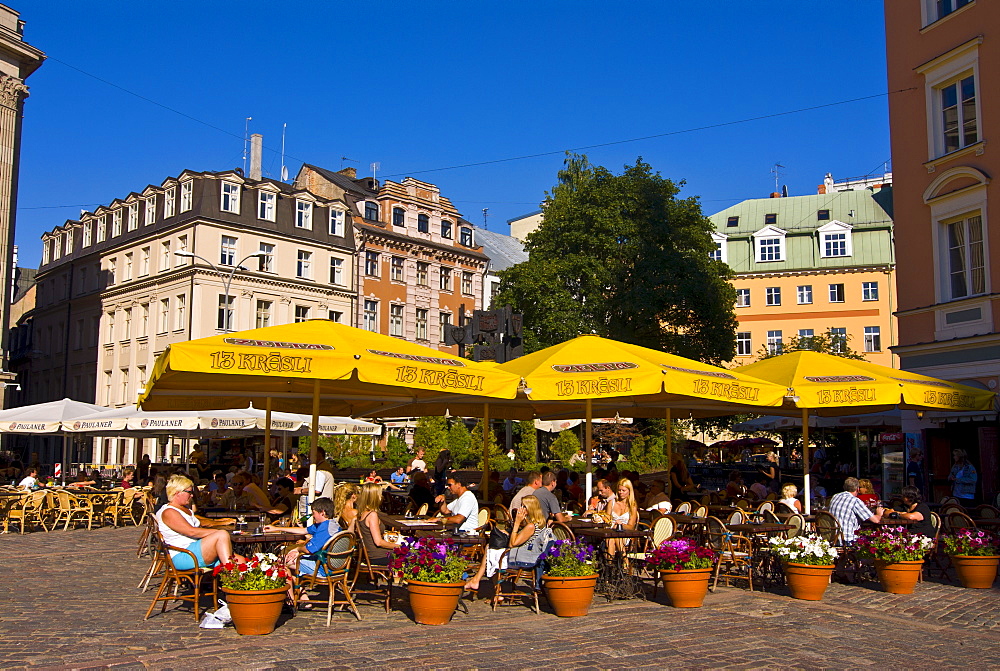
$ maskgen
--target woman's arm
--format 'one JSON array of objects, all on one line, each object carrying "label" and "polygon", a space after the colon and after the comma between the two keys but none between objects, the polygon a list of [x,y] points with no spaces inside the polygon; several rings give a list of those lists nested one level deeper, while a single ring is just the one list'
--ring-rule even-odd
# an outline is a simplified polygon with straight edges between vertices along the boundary
[{"label": "woman's arm", "polygon": [[164,524],[174,531],[189,538],[198,539],[204,538],[215,532],[215,529],[206,529],[191,525],[183,516],[180,512],[171,507],[163,512],[161,518]]},{"label": "woman's arm", "polygon": [[636,507],[631,507],[629,510],[629,522],[623,528],[630,530],[636,530],[639,519],[638,508]]},{"label": "woman's arm", "polygon": [[398,544],[390,542],[383,537],[379,523],[379,519],[377,514],[369,513],[363,521],[367,526],[371,534],[374,543],[379,547],[391,549],[399,547]]},{"label": "woman's arm", "polygon": [[528,541],[534,534],[537,527],[531,522],[527,522],[523,527],[510,537],[509,547],[514,547],[522,545]]}]

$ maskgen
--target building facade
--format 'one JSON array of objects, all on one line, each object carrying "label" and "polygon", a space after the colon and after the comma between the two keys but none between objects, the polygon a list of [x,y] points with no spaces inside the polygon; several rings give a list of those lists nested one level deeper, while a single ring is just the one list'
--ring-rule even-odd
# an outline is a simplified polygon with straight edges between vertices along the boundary
[{"label": "building facade", "polygon": [[[1000,105],[992,105],[993,83],[1000,82],[1000,49],[991,41],[992,31],[1000,29],[1000,5],[982,0],[921,0],[911,3],[886,0],[885,11],[890,120],[893,169],[899,181],[894,204],[900,225],[895,232],[900,261],[898,304],[900,339],[895,349],[901,368],[996,391],[1000,378],[1000,296],[994,289],[994,280],[1000,288],[1000,265],[991,262],[1000,256],[1000,235],[991,233],[989,200],[999,198],[992,177],[1000,173],[1000,161],[995,150],[988,150],[989,133],[1000,126]],[[992,499],[1000,489],[996,412],[937,417],[934,422],[912,420],[904,425],[904,431],[923,438],[932,494],[936,497],[950,492],[948,477],[952,446],[966,449],[979,474],[977,496]]]},{"label": "building facade", "polygon": [[869,362],[892,365],[890,347],[894,342],[894,256],[892,240],[891,186],[840,190],[806,196],[779,197],[747,200],[708,217],[715,227],[716,258],[725,262],[737,273],[733,282],[737,292],[736,314],[738,321],[736,366],[751,363],[764,351],[779,352],[792,337],[805,338],[832,333],[837,344],[863,353]]}]

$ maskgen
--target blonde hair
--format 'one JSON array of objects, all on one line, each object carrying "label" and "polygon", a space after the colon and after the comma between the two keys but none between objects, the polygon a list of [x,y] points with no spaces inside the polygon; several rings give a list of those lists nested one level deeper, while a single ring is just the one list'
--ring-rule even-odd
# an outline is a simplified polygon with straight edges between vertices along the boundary
[{"label": "blonde hair", "polygon": [[334,490],[333,503],[333,513],[330,519],[339,519],[342,515],[344,509],[351,496],[357,494],[357,486],[351,483],[346,483],[339,486]]},{"label": "blonde hair", "polygon": [[858,491],[863,494],[875,494],[873,484],[870,479],[860,479],[858,482]]},{"label": "blonde hair", "polygon": [[371,511],[378,511],[381,505],[383,496],[383,489],[380,483],[365,483],[361,486],[358,498],[357,510],[359,520],[367,513]]},{"label": "blonde hair", "polygon": [[625,501],[630,515],[630,523],[638,520],[638,509],[634,491],[634,487],[630,480],[626,478],[620,478],[617,484],[616,495],[617,493],[617,489],[626,488],[628,491],[628,496]]},{"label": "blonde hair", "polygon": [[782,486],[781,491],[782,497],[787,499],[795,498],[798,492],[796,484],[791,483],[787,483]]},{"label": "blonde hair", "polygon": [[194,484],[192,480],[183,475],[175,474],[170,477],[166,484],[166,495],[168,500],[172,499],[174,496],[190,487],[193,488]]},{"label": "blonde hair", "polygon": [[541,507],[540,502],[536,496],[532,495],[527,495],[522,498],[521,503],[527,510],[527,519],[538,529],[545,527],[546,523],[546,519]]}]

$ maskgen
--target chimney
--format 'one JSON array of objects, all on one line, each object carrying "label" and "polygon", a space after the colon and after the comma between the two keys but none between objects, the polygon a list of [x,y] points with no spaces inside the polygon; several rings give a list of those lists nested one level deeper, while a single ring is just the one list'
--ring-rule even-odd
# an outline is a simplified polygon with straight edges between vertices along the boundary
[{"label": "chimney", "polygon": [[346,176],[352,179],[356,179],[357,173],[356,168],[352,167],[347,167],[337,171],[337,174],[341,174]]},{"label": "chimney", "polygon": [[261,180],[262,176],[262,134],[251,134],[250,178],[253,180]]},{"label": "chimney", "polygon": [[782,197],[781,193],[777,192],[773,192],[771,193],[770,194],[770,198],[780,198]]}]

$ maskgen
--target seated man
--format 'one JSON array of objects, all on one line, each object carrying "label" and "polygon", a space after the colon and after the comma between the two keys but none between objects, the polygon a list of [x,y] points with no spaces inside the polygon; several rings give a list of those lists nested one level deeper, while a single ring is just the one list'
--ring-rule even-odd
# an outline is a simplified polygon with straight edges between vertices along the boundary
[{"label": "seated man", "polygon": [[268,515],[270,521],[275,521],[284,516],[294,513],[296,497],[294,493],[294,484],[289,478],[281,478],[275,483],[276,489],[276,494],[270,508],[265,508],[261,511]]},{"label": "seated man", "polygon": [[662,480],[654,480],[650,486],[650,490],[643,502],[642,507],[646,510],[651,512],[656,510],[664,514],[670,513],[672,506],[670,500],[665,493],[665,482]]},{"label": "seated man", "polygon": [[509,493],[517,491],[520,487],[524,485],[524,482],[521,478],[517,477],[517,472],[515,468],[511,467],[506,478],[502,483],[503,492]]},{"label": "seated man", "polygon": [[22,489],[30,491],[36,489],[40,486],[39,482],[37,478],[38,472],[37,468],[32,467],[27,470],[26,476],[19,482],[18,487]]},{"label": "seated man", "polygon": [[405,484],[409,481],[409,477],[405,474],[403,466],[399,466],[390,476],[390,481],[392,485],[396,486],[397,489],[402,489],[400,486]]},{"label": "seated man", "polygon": [[848,477],[844,483],[844,490],[831,498],[829,507],[829,511],[837,520],[841,528],[842,539],[845,544],[853,543],[856,539],[856,533],[863,521],[880,522],[884,509],[879,507],[874,514],[870,510],[857,496],[859,482],[858,478]]},{"label": "seated man", "polygon": [[564,523],[569,521],[569,517],[561,511],[561,507],[560,503],[553,493],[556,486],[558,477],[556,473],[550,471],[543,475],[541,481],[541,486],[535,489],[533,493],[540,505],[543,515],[546,520],[553,520]]},{"label": "seated man", "polygon": [[444,495],[438,495],[434,502],[440,504],[440,513],[445,516],[442,521],[445,524],[456,524],[460,532],[474,533],[478,527],[479,506],[474,494],[470,491],[457,473],[453,473],[447,477],[447,488],[456,497],[450,504],[446,503]]},{"label": "seated man", "polygon": [[512,499],[510,506],[511,511],[515,510],[520,507],[521,501],[524,496],[533,495],[535,490],[542,486],[542,473],[539,471],[530,471],[526,476],[525,485],[516,493]]},{"label": "seated man", "polygon": [[[331,537],[340,531],[339,525],[332,519],[334,511],[333,501],[328,498],[318,498],[312,502],[312,523],[307,527],[281,527],[270,525],[264,527],[264,533],[287,533],[303,535],[308,541],[303,545],[296,545],[285,554],[285,563],[295,575],[313,574],[320,559],[309,556],[321,550]],[[294,599],[294,578],[293,584],[289,586],[289,603]],[[318,575],[325,575],[321,565]],[[304,597],[301,603],[308,603],[308,597]],[[304,608],[311,609],[311,605]]]},{"label": "seated man", "polygon": [[758,474],[754,476],[754,482],[749,489],[755,496],[757,500],[763,501],[769,494],[767,487],[765,483],[768,479],[766,475],[762,474]]}]

